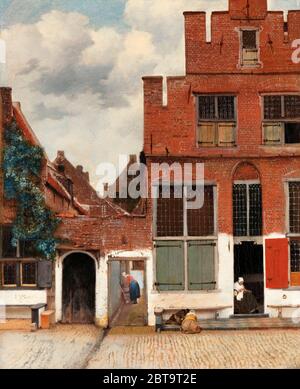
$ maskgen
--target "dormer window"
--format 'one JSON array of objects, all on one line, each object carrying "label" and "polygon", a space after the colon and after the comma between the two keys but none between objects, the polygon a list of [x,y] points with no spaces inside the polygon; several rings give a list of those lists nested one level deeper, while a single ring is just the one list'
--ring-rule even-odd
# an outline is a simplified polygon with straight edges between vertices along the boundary
[{"label": "dormer window", "polygon": [[241,66],[246,67],[256,67],[259,63],[259,52],[258,47],[259,49],[258,38],[258,30],[254,29],[246,29],[241,31]]}]

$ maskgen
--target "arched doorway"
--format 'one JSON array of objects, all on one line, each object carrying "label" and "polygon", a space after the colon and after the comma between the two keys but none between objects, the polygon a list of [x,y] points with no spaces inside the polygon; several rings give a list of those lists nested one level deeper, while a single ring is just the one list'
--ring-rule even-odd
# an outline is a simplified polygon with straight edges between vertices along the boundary
[{"label": "arched doorway", "polygon": [[62,306],[62,323],[93,323],[95,318],[95,263],[92,257],[87,254],[81,253],[72,253],[65,258],[63,262],[63,283]]}]

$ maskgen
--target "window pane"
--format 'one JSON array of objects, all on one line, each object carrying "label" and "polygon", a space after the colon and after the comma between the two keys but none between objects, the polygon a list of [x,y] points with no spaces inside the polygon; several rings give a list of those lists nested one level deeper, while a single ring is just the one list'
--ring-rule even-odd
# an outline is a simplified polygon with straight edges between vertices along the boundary
[{"label": "window pane", "polygon": [[22,263],[22,285],[35,285],[36,283],[36,267],[37,269],[36,263]]},{"label": "window pane", "polygon": [[235,106],[234,102],[235,100],[234,96],[219,96],[218,99],[218,118],[221,120],[234,120],[235,118]]},{"label": "window pane", "polygon": [[300,272],[300,241],[298,240],[292,240],[291,243],[291,272]]},{"label": "window pane", "polygon": [[6,227],[6,226],[1,228],[2,232],[1,234],[2,236],[2,240],[1,238],[2,244],[2,253],[0,253],[0,257],[1,256],[4,258],[12,258],[16,257],[16,249],[12,244],[12,228],[10,227]]},{"label": "window pane", "polygon": [[183,242],[177,241],[171,242],[171,241],[164,242],[156,242],[156,285],[159,291],[176,290],[184,290],[185,287],[184,282],[184,257]]},{"label": "window pane", "polygon": [[278,119],[282,118],[281,96],[264,96],[264,118],[267,119]]},{"label": "window pane", "polygon": [[3,285],[6,286],[12,286],[17,284],[17,264],[15,263],[5,263],[2,268],[3,270]]},{"label": "window pane", "polygon": [[300,118],[300,96],[292,95],[290,96],[286,96],[284,97],[285,103],[285,117],[288,118]]},{"label": "window pane", "polygon": [[157,200],[157,221],[156,219],[157,236],[161,237],[174,236],[183,236],[184,232],[183,209],[183,198],[175,198],[175,192],[174,187],[171,187],[170,194],[170,198],[162,198],[162,187],[160,187],[159,193],[159,197]]},{"label": "window pane", "polygon": [[215,231],[214,224],[214,195],[213,186],[205,186],[204,191],[204,206],[200,209],[187,209],[187,216],[188,236],[209,236],[214,235]]},{"label": "window pane", "polygon": [[257,35],[257,31],[255,30],[244,30],[242,33],[243,48],[246,49],[256,49],[257,47],[257,43],[256,39]]},{"label": "window pane", "polygon": [[296,144],[300,143],[300,123],[286,123],[284,124],[285,128],[285,143],[288,144]]},{"label": "window pane", "polygon": [[215,96],[198,96],[199,110],[199,119],[214,119],[216,118],[215,105]]},{"label": "window pane", "polygon": [[247,236],[247,184],[235,184],[233,187],[233,218],[234,236]]},{"label": "window pane", "polygon": [[262,211],[261,192],[261,188],[260,184],[252,184],[254,185],[249,185],[249,230],[250,236],[260,236],[262,233]]},{"label": "window pane", "polygon": [[300,182],[290,182],[289,185],[289,214],[290,232],[293,233],[300,233]]},{"label": "window pane", "polygon": [[214,258],[215,246],[216,244],[213,242],[188,242],[188,262],[189,290],[212,290],[216,288],[215,273],[215,256]]}]

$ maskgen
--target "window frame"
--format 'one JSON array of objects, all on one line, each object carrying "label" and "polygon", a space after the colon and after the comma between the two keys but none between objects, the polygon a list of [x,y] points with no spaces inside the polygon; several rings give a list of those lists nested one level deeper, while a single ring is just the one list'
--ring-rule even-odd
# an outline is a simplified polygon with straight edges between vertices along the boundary
[{"label": "window frame", "polygon": [[[204,147],[213,147],[224,148],[236,147],[237,141],[237,115],[238,117],[237,108],[237,93],[227,93],[217,94],[211,93],[199,94],[199,93],[195,95],[196,99],[196,119],[197,123],[196,130],[197,131],[196,138],[197,148]],[[234,100],[233,104],[234,108],[234,119],[221,119],[219,116],[218,97],[232,97]],[[199,97],[214,97],[215,113],[215,118],[211,119],[206,119],[200,118],[200,109]],[[205,142],[200,142],[199,133],[200,126],[207,123],[213,125],[214,138],[213,142],[209,145],[204,145]],[[233,128],[233,137],[234,141],[227,146],[222,142],[220,142],[219,131],[219,126],[223,124],[225,125],[232,124]]]},{"label": "window frame", "polygon": [[[32,258],[21,259],[19,258],[13,258],[9,259],[7,258],[4,258],[0,259],[0,270],[1,274],[0,283],[0,290],[14,289],[15,290],[36,290],[40,289],[38,286],[38,259]],[[35,263],[36,265],[36,283],[34,284],[23,284],[22,281],[22,264],[24,263]],[[5,264],[16,264],[16,284],[9,285],[5,285],[4,282],[4,273],[3,269]]]},{"label": "window frame", "polygon": [[[300,124],[300,117],[290,118],[285,117],[285,98],[291,96],[300,96],[299,92],[286,92],[284,93],[265,93],[260,95],[261,99],[262,128],[262,144],[265,146],[278,146],[295,147],[300,146],[300,142],[296,143],[286,143],[285,130],[285,124],[293,123]],[[281,96],[281,117],[276,119],[265,119],[265,97],[269,96]],[[269,124],[280,125],[281,127],[280,131],[281,133],[279,142],[272,142],[265,139],[265,125]]]},{"label": "window frame", "polygon": [[[217,222],[218,208],[218,190],[217,185],[213,182],[205,182],[204,186],[212,186],[213,188],[214,225],[214,235],[210,236],[187,236],[187,209],[185,205],[187,200],[186,197],[186,188],[184,191],[185,196],[184,205],[184,236],[158,237],[156,233],[157,207],[157,197],[160,185],[163,185],[163,181],[154,185],[152,189],[155,194],[153,201],[152,223],[153,235],[153,290],[158,293],[165,293],[182,294],[186,293],[190,294],[213,293],[219,291],[219,282],[218,278],[219,270],[218,241],[218,226]],[[166,241],[177,241],[183,243],[184,249],[183,259],[184,263],[184,290],[176,290],[160,291],[156,284],[157,280],[156,253],[156,242],[163,242]],[[189,290],[188,263],[188,242],[199,241],[211,242],[214,246],[214,259],[215,279],[216,281],[215,288],[210,290]],[[179,184],[173,183],[174,187]]]},{"label": "window frame", "polygon": [[298,183],[299,183],[300,186],[300,178],[290,178],[292,179],[287,179],[283,181],[286,203],[286,213],[285,211],[286,218],[285,222],[286,226],[286,236],[289,240],[288,259],[289,288],[292,289],[299,289],[300,285],[291,285],[291,273],[292,275],[291,268],[291,241],[294,240],[300,240],[300,232],[298,233],[291,233],[290,230],[290,201],[289,184],[293,182]]},{"label": "window frame", "polygon": [[[38,277],[37,261],[33,260],[27,260],[29,259],[21,261],[20,261],[19,265],[20,277],[20,286],[23,287],[37,287]],[[23,266],[26,264],[34,264],[35,266],[35,281],[37,281],[33,284],[27,284],[23,283]]]},{"label": "window frame", "polygon": [[[234,218],[232,219],[233,225],[233,236],[235,240],[236,241],[243,240],[247,239],[254,240],[262,238],[263,234],[263,204],[261,204],[262,206],[262,231],[261,235],[250,235],[250,204],[249,187],[252,185],[260,185],[261,191],[262,194],[262,185],[260,180],[234,180],[233,182],[233,186],[236,185],[246,185],[247,201],[247,235],[244,236],[234,235]],[[233,197],[233,191],[232,193],[232,199]]]},{"label": "window frame", "polygon": [[[240,46],[239,52],[240,50],[239,59],[239,64],[241,68],[259,68],[263,65],[262,64],[260,60],[260,28],[256,27],[252,27],[251,26],[247,27],[243,27],[239,29],[239,48]],[[257,61],[252,64],[248,63],[244,63],[244,50],[252,50],[244,48],[243,41],[243,32],[246,31],[255,31],[256,33],[256,49],[251,49],[254,50],[252,51],[257,53]]]},{"label": "window frame", "polygon": [[[1,287],[5,289],[17,288],[18,286],[18,263],[15,261],[10,260],[6,260],[2,262],[1,263]],[[4,266],[7,265],[12,265],[12,264],[16,266],[16,272],[15,276],[16,282],[15,284],[5,284],[4,279]]]}]

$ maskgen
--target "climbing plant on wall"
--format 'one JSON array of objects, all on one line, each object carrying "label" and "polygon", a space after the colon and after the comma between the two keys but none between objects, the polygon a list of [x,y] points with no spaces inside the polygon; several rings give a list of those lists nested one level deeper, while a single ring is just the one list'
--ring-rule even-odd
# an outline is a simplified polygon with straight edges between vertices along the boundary
[{"label": "climbing plant on wall", "polygon": [[42,258],[50,260],[55,258],[55,252],[57,241],[54,237],[54,233],[60,221],[50,209],[46,205],[44,195],[41,189],[41,173],[43,161],[43,151],[41,147],[30,144],[24,137],[16,122],[12,121],[5,129],[5,142],[3,166],[4,178],[4,191],[6,199],[11,200],[15,200],[17,205],[17,212],[13,227],[13,245],[16,246],[18,241],[23,241],[28,243]]}]

